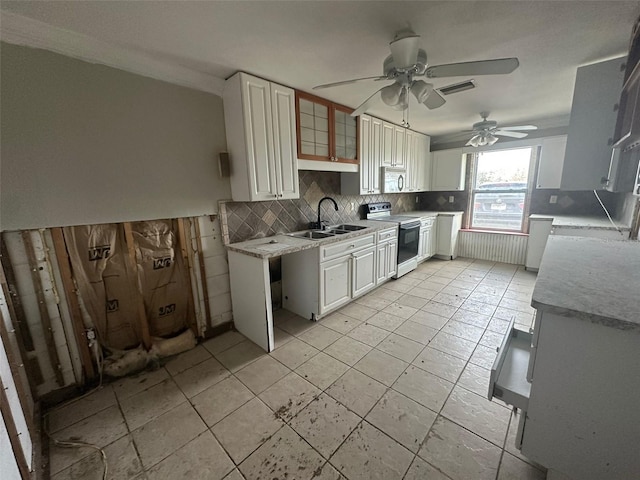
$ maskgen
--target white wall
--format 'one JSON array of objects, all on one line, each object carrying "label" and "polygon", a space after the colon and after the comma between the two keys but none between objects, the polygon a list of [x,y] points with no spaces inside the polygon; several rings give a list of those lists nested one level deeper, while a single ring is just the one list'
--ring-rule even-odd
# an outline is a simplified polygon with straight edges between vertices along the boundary
[{"label": "white wall", "polygon": [[0,207],[1,230],[11,230],[203,215],[217,212],[217,200],[230,197],[229,181],[217,178],[217,154],[226,149],[222,99],[216,96],[99,65],[92,64],[46,51],[0,43],[2,73],[0,87],[1,122]]}]

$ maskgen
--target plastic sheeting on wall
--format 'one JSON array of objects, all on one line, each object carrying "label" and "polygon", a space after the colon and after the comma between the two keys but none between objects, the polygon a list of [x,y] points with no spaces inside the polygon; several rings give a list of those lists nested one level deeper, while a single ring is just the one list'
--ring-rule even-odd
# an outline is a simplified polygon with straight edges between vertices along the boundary
[{"label": "plastic sheeting on wall", "polygon": [[132,271],[122,225],[110,224],[68,227],[63,230],[80,295],[94,324],[86,327],[96,327],[101,345],[110,349],[123,350],[138,346],[141,342],[141,331],[137,306],[141,296],[144,303],[146,319],[151,335],[157,337],[169,337],[182,331],[189,325],[189,297],[190,293],[187,274],[171,219],[131,223],[131,227],[135,252],[135,265]]},{"label": "plastic sheeting on wall", "polygon": [[132,223],[132,230],[136,251],[136,264],[139,288],[143,296],[145,308],[150,334],[157,337],[166,337],[179,332],[188,325],[189,288],[187,282],[187,276],[182,257],[179,253],[178,242],[170,220],[158,220]]},{"label": "plastic sheeting on wall", "polygon": [[73,272],[81,298],[94,324],[85,327],[94,327],[97,331],[100,342],[105,347],[122,350],[140,345],[140,328],[137,324],[136,295],[134,272],[130,272],[127,266],[122,226],[114,224],[104,224],[70,227],[64,227],[65,240],[73,268]]}]

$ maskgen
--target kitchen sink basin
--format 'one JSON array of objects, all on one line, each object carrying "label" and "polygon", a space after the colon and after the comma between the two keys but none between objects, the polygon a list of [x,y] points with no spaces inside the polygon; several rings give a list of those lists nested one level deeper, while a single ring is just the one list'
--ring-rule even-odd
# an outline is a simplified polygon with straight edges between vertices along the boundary
[{"label": "kitchen sink basin", "polygon": [[316,240],[322,239],[334,236],[334,234],[329,232],[315,231],[305,231],[307,232],[302,232],[294,234],[290,234],[292,237],[305,239]]},{"label": "kitchen sink basin", "polygon": [[343,234],[350,233],[350,231],[341,229],[337,229],[335,228],[327,231],[327,232],[332,234],[339,235]]},{"label": "kitchen sink basin", "polygon": [[341,230],[348,231],[348,232],[361,230],[366,228],[368,227],[362,226],[345,224],[341,224],[333,227],[332,228],[336,230]]}]

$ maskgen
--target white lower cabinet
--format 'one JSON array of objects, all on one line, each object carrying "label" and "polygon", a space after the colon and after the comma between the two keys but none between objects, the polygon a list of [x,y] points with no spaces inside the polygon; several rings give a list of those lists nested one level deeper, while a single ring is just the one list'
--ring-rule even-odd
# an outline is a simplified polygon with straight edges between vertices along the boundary
[{"label": "white lower cabinet", "polygon": [[350,255],[346,255],[335,260],[325,262],[320,265],[320,314],[336,308],[350,301],[351,297],[351,289],[352,277],[351,264],[352,260]]},{"label": "white lower cabinet", "polygon": [[343,241],[283,256],[282,261],[282,291],[284,308],[306,318],[317,319],[371,290],[376,284],[376,233],[371,233]]},{"label": "white lower cabinet", "polygon": [[457,255],[457,242],[462,223],[462,212],[442,212],[438,214],[436,222],[436,249],[435,256],[442,259],[451,260],[455,259]]},{"label": "white lower cabinet", "polygon": [[420,235],[417,260],[420,262],[431,258],[436,252],[436,217],[426,217],[421,219]]},{"label": "white lower cabinet", "polygon": [[396,227],[391,229],[378,232],[377,244],[376,275],[375,281],[377,285],[381,284],[394,276],[397,271],[397,250],[398,246],[397,231]]},{"label": "white lower cabinet", "polygon": [[375,287],[376,283],[376,247],[373,246],[351,255],[351,270],[352,274],[351,289],[350,293],[352,298],[358,297]]}]

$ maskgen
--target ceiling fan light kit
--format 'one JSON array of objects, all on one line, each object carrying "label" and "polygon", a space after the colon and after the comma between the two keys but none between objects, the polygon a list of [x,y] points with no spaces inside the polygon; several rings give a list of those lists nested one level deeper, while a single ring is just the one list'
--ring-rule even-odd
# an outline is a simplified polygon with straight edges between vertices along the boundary
[{"label": "ceiling fan light kit", "polygon": [[[397,32],[393,40],[389,45],[392,54],[387,56],[383,62],[383,76],[354,79],[316,86],[314,89],[328,88],[368,80],[380,81],[381,80],[392,81],[392,84],[382,87],[357,107],[351,115],[356,116],[366,112],[373,104],[378,97],[387,105],[397,110],[407,110],[409,99],[408,91],[410,91],[419,103],[430,109],[439,108],[447,102],[432,84],[416,78],[417,77],[435,78],[463,76],[508,74],[514,71],[519,64],[518,58],[509,58],[428,66],[426,51],[418,47],[420,36],[408,28]],[[447,94],[455,93],[476,87],[471,79],[448,87],[443,87]]]},{"label": "ceiling fan light kit", "polygon": [[499,127],[496,121],[488,121],[489,112],[481,112],[482,121],[474,124],[473,127],[472,136],[466,144],[466,146],[478,147],[489,146],[493,145],[499,140],[499,136],[503,136],[515,138],[525,138],[528,134],[517,130],[532,131],[538,128],[533,125],[526,125],[506,127]]}]

